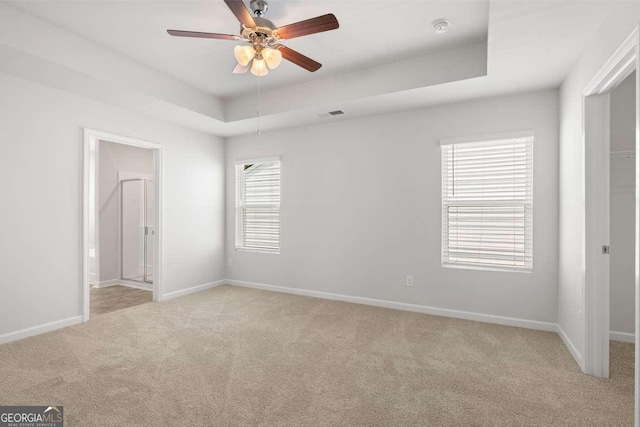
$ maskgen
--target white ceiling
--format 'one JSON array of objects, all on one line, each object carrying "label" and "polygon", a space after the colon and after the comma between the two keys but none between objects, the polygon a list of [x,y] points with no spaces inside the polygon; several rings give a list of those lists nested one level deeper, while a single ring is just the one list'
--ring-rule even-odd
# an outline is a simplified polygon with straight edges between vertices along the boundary
[{"label": "white ceiling", "polygon": [[[264,130],[313,124],[491,96],[558,87],[593,35],[611,5],[611,1],[517,0],[466,1],[390,0],[279,1],[271,0],[268,18],[281,25],[328,13],[335,13],[342,26],[338,30],[289,41],[287,45],[325,64],[322,69],[313,74],[283,61],[283,65],[261,80],[262,126]],[[255,132],[257,78],[251,75],[232,75],[234,42],[170,37],[165,32],[167,28],[201,31],[236,33],[238,26],[234,17],[222,1],[163,0],[117,1],[0,1],[0,72],[8,73],[172,121],[182,125],[223,136]],[[430,29],[432,20],[443,17],[452,20],[451,31],[438,36]],[[320,120],[316,114],[337,109],[346,110],[346,116]]]},{"label": "white ceiling", "polygon": [[[222,1],[93,1],[50,1],[14,1],[9,4],[82,37],[125,55],[214,96],[228,98],[255,90],[256,79],[251,74],[235,75],[231,73],[235,65],[233,47],[238,42],[170,37],[166,29],[177,29],[238,34],[239,25],[235,17]],[[263,90],[338,74],[373,65],[449,47],[486,39],[488,24],[488,1],[403,1],[356,0],[344,1],[293,1],[271,0],[266,17],[279,26],[333,12],[341,23],[338,30],[290,40],[286,45],[322,63],[324,67],[315,73],[311,73],[286,61],[275,71],[261,81]],[[446,18],[452,21],[451,31],[441,35],[432,32],[430,23],[437,18]]]}]

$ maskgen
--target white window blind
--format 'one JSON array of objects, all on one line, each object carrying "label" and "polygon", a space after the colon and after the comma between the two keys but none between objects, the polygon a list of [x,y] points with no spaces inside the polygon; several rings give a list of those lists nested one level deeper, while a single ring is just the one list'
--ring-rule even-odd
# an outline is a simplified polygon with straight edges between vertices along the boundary
[{"label": "white window blind", "polygon": [[531,272],[533,267],[533,137],[522,137],[493,141],[455,143],[442,146],[442,261],[444,266],[465,266]]},{"label": "white window blind", "polygon": [[276,159],[265,159],[261,160],[240,162],[236,163],[236,249],[249,250],[261,252],[279,253],[280,247],[280,161]]}]

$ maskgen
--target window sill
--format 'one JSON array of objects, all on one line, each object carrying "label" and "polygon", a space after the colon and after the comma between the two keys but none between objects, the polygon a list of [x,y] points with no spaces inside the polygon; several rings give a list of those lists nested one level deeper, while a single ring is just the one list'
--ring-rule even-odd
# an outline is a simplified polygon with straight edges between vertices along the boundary
[{"label": "window sill", "polygon": [[530,274],[533,272],[532,268],[526,268],[504,267],[498,267],[478,265],[460,264],[446,263],[442,263],[443,268],[459,269],[468,270],[472,270],[491,271],[496,272],[519,273],[526,273]]},{"label": "window sill", "polygon": [[272,254],[277,255],[281,254],[279,250],[259,249],[252,248],[236,247],[235,250],[241,252],[259,253],[266,254]]}]

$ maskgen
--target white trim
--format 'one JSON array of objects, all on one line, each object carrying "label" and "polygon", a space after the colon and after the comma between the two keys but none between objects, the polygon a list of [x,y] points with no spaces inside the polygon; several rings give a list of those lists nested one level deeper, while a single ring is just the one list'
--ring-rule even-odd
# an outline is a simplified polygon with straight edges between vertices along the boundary
[{"label": "white trim", "polygon": [[153,283],[140,282],[124,279],[122,279],[118,281],[118,284],[128,287],[133,288],[149,291],[153,291]]},{"label": "white trim", "polygon": [[144,140],[129,137],[111,133],[88,128],[84,128],[85,136],[88,134],[97,140],[103,140],[111,142],[115,142],[123,144],[137,147],[141,148],[154,149],[163,149],[162,145],[151,142]]},{"label": "white trim", "polygon": [[637,26],[614,53],[600,70],[595,75],[582,91],[583,96],[598,95],[608,91],[617,85],[632,73],[635,68],[636,53],[638,46],[640,30]]},{"label": "white trim", "polygon": [[153,267],[153,301],[161,301],[164,293],[164,212],[164,152],[161,147],[154,151],[154,167],[155,179],[154,183],[155,207],[155,241]]},{"label": "white trim", "polygon": [[133,172],[123,171],[117,171],[118,181],[119,184],[121,180],[140,179],[142,179],[153,180],[154,176],[153,174],[149,174]]},{"label": "white trim", "polygon": [[225,284],[228,281],[224,280],[220,280],[192,287],[168,293],[163,295],[162,301],[166,301],[172,299],[184,296],[209,289]]},{"label": "white trim", "polygon": [[[91,174],[95,174],[95,188],[98,188],[97,154],[92,163],[90,153],[97,150],[99,140],[101,140],[143,148],[152,150],[154,158],[154,184],[155,196],[154,207],[156,223],[156,232],[153,267],[153,301],[161,301],[163,294],[163,272],[164,268],[163,259],[163,239],[164,223],[163,210],[164,168],[163,147],[158,144],[146,141],[109,133],[88,128],[84,128],[84,181],[83,210],[84,214],[83,223],[83,243],[82,262],[83,268],[82,281],[83,303],[83,320],[88,321],[90,316],[89,263],[89,236],[90,212],[89,207],[91,190],[90,185]],[[97,227],[99,217],[96,218],[95,223]],[[96,209],[96,213],[100,211]]]},{"label": "white trim", "polygon": [[101,278],[100,275],[100,232],[99,234],[100,226],[100,198],[98,189],[99,173],[98,166],[100,162],[100,154],[99,145],[97,142],[93,147],[94,152],[93,165],[91,165],[93,174],[95,174],[94,179],[93,195],[94,199],[93,201],[94,209],[94,229],[88,231],[93,234],[94,240],[94,252],[95,258],[94,262],[95,276],[95,280],[99,282]]},{"label": "white trim", "polygon": [[83,315],[79,315],[68,318],[32,327],[26,328],[21,330],[0,335],[0,344],[2,344],[18,340],[52,331],[77,324],[82,323],[83,319]]},{"label": "white trim", "polygon": [[584,371],[583,364],[583,360],[582,355],[563,329],[558,323],[557,326],[557,332],[567,348],[580,368]]},{"label": "white trim", "polygon": [[[584,321],[583,371],[588,374],[600,377],[609,377],[609,342],[610,338],[609,321],[609,262],[608,255],[603,255],[601,247],[609,244],[610,153],[608,124],[609,120],[609,92],[636,69],[640,68],[639,28],[637,26],[585,87],[582,92],[583,115],[582,122],[584,158],[583,163],[583,195],[584,205],[582,213],[583,228],[582,266],[583,278],[582,282]],[[635,426],[640,425],[640,361],[638,344],[636,344],[635,377]],[[636,256],[636,293],[635,297],[636,317],[636,330],[638,331],[640,304],[640,262]],[[640,247],[640,211],[640,190],[636,184],[636,252]],[[638,128],[640,112],[636,111],[636,152],[640,144]],[[636,87],[636,108],[640,105],[640,88]],[[636,183],[640,183],[640,171],[636,169]],[[640,82],[640,76],[636,75],[636,82]],[[636,158],[637,165],[640,160]]]},{"label": "white trim", "polygon": [[[0,344],[2,344],[49,332],[70,326],[85,322],[83,315],[79,315],[68,318],[12,332],[6,333],[0,336]],[[226,283],[225,279],[209,283],[174,292],[164,295],[163,300],[167,300],[216,287]],[[111,286],[117,284],[121,284],[125,286],[131,286],[118,279],[106,281],[103,283],[113,282],[117,282],[102,286],[103,287]]]},{"label": "white trim", "polygon": [[116,285],[139,289],[149,291],[153,291],[153,285],[150,283],[145,283],[124,279],[113,279],[109,280],[96,283],[92,286],[95,288],[100,289]]},{"label": "white trim", "polygon": [[614,331],[610,331],[609,336],[610,337],[610,341],[617,341],[629,343],[635,343],[635,334],[633,333],[620,332]]},{"label": "white trim", "polygon": [[236,246],[235,251],[242,252],[257,253],[266,254],[270,254],[279,255],[281,250],[277,249],[265,249],[253,248],[241,247],[237,247]]},{"label": "white trim", "polygon": [[583,354],[583,368],[587,374],[605,378],[609,377],[609,289],[609,255],[602,254],[602,245],[610,245],[610,204],[609,200],[610,188],[609,180],[610,176],[609,107],[609,94],[583,97],[584,119],[584,162],[583,179],[585,195],[583,217],[585,230],[583,255],[584,289],[583,309],[585,313],[585,334]]},{"label": "white trim", "polygon": [[440,146],[475,142],[479,143],[484,142],[488,142],[526,138],[534,138],[535,134],[534,130],[518,130],[520,131],[500,132],[501,133],[484,134],[472,136],[450,137],[440,139]]},{"label": "white trim", "polygon": [[[557,332],[573,357],[582,369],[582,356],[560,325],[554,323],[508,317],[433,307],[404,303],[316,291],[235,280],[224,279],[169,293],[163,296],[162,300],[165,301],[210,289],[225,284],[241,287],[291,294],[379,307],[446,317],[517,327],[553,332]],[[77,324],[83,321],[82,315],[73,317],[18,331],[5,334],[0,336],[0,344],[21,339]],[[615,332],[611,332],[612,339],[617,338],[621,341],[626,341],[620,336],[628,337],[634,335]]]},{"label": "white trim", "polygon": [[255,158],[245,159],[241,159],[235,160],[235,165],[242,165],[258,163],[268,163],[272,162],[281,161],[281,160],[280,156],[269,156],[267,157]]},{"label": "white trim", "polygon": [[108,280],[96,282],[91,286],[94,288],[100,289],[118,284],[121,281],[118,279],[112,279]]},{"label": "white trim", "polygon": [[444,268],[459,269],[481,271],[503,272],[510,273],[533,273],[533,268],[504,267],[492,267],[484,265],[462,264],[461,262],[460,264],[447,262],[442,262],[441,266]]},{"label": "white trim", "polygon": [[[83,168],[84,172],[83,183],[83,228],[82,277],[83,313],[83,321],[89,320],[90,316],[89,306],[90,296],[89,284],[90,280],[89,269],[90,248],[89,243],[91,216],[90,202],[91,198],[91,174],[99,175],[91,168],[98,164],[94,154],[94,162],[91,161],[91,152],[96,152],[98,144],[96,139],[90,136],[88,129],[84,129],[84,163]],[[99,216],[94,209],[94,214],[96,218]],[[94,226],[96,230],[98,227],[94,220]],[[95,272],[99,279],[99,270]],[[99,254],[95,252],[96,260]],[[97,247],[98,242],[94,241]],[[96,264],[93,265],[98,268]]]},{"label": "white trim", "polygon": [[554,323],[531,320],[471,312],[433,307],[414,304],[397,302],[354,296],[302,289],[227,279],[225,283],[235,286],[271,291],[352,303],[407,311],[433,315],[504,325],[539,330],[557,332],[556,324]]}]

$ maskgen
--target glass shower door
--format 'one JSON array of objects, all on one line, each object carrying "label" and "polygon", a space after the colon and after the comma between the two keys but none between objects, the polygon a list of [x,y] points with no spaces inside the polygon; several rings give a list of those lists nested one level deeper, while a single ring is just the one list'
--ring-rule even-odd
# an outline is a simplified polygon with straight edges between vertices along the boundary
[{"label": "glass shower door", "polygon": [[153,224],[153,186],[150,180],[142,179],[121,180],[121,259],[121,279],[152,283],[153,235],[154,231]]}]

